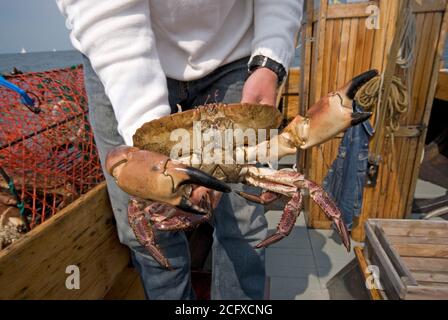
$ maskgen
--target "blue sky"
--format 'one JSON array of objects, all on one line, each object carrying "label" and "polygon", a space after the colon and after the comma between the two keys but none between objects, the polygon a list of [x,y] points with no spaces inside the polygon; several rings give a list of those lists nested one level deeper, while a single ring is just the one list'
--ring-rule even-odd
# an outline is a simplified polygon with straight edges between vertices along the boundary
[{"label": "blue sky", "polygon": [[18,53],[23,47],[29,52],[43,51],[60,50],[68,50],[73,49],[69,39],[69,32],[65,26],[65,19],[60,13],[54,0],[1,0],[0,9],[0,53]]}]

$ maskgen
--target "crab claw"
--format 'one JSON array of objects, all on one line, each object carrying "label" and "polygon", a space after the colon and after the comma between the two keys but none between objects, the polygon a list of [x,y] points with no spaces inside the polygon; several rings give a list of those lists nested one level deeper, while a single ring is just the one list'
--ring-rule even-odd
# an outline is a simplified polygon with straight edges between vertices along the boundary
[{"label": "crab claw", "polygon": [[337,91],[341,96],[344,100],[343,104],[351,107],[351,104],[360,88],[372,79],[378,76],[379,74],[377,70],[370,70],[355,77],[342,88]]},{"label": "crab claw", "polygon": [[318,102],[311,107],[305,117],[297,116],[288,126],[282,134],[289,143],[289,148],[294,147],[296,148],[307,149],[325,142],[329,140],[350,127],[357,125],[369,119],[373,114],[369,112],[355,112],[353,106],[353,101],[358,90],[369,81],[378,75],[378,70],[371,70],[360,75],[354,78],[342,88],[324,97]]},{"label": "crab claw", "polygon": [[121,189],[131,195],[139,198],[146,199],[169,204],[176,206],[185,211],[196,213],[206,214],[207,211],[190,201],[189,197],[191,193],[192,185],[196,185],[201,186],[221,192],[231,192],[230,186],[203,172],[194,168],[184,165],[161,154],[132,147],[125,146],[121,146],[114,149],[107,155],[106,162],[106,171],[115,178],[118,185]]}]

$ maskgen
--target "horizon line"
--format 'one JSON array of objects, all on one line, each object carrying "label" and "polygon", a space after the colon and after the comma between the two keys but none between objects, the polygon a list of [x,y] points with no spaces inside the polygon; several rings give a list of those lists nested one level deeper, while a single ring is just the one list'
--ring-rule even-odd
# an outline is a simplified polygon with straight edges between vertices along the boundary
[{"label": "horizon line", "polygon": [[[0,55],[5,54],[20,54],[37,53],[42,53],[55,52],[53,49],[41,51],[28,51],[28,49],[25,48],[25,50],[27,50],[26,53],[21,53],[21,50],[20,50],[16,52],[0,52]],[[60,49],[62,50],[56,49],[56,52],[73,51],[78,51],[74,48],[70,49]]]}]

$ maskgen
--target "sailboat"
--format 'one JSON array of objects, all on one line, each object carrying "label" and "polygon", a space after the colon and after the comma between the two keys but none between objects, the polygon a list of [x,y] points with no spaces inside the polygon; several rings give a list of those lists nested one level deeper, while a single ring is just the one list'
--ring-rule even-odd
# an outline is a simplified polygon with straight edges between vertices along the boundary
[{"label": "sailboat", "polygon": [[23,54],[27,53],[26,49],[24,47],[22,48],[20,53]]}]

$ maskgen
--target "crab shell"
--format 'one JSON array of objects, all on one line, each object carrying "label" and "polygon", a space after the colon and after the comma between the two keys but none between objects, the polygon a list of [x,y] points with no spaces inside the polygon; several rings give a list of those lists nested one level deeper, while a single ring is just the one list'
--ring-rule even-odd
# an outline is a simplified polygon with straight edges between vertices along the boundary
[{"label": "crab shell", "polygon": [[[171,135],[175,130],[182,129],[184,133],[189,135],[190,139],[190,149],[187,154],[177,160],[211,175],[219,180],[229,182],[239,182],[242,178],[242,169],[246,167],[246,163],[242,164],[235,163],[225,165],[224,160],[220,163],[216,163],[208,164],[201,161],[196,164],[192,162],[194,152],[192,140],[195,122],[199,122],[202,128],[205,132],[211,128],[219,131],[222,137],[224,137],[224,131],[228,129],[234,130],[235,135],[240,129],[243,133],[248,129],[252,129],[258,143],[260,130],[264,129],[263,141],[269,141],[269,137],[278,135],[278,131],[272,132],[270,130],[276,129],[281,125],[282,119],[282,114],[274,106],[255,104],[212,104],[210,105],[200,106],[194,109],[160,118],[144,124],[136,133],[133,137],[134,142],[134,146],[140,149],[159,153],[169,157],[173,156],[171,152],[173,148],[179,141],[171,139]],[[243,142],[247,145],[247,139]]]},{"label": "crab shell", "polygon": [[267,138],[271,135],[269,130],[279,128],[282,121],[282,115],[278,109],[270,105],[250,104],[220,104],[222,103],[202,106],[186,111],[163,117],[144,124],[141,128],[138,129],[133,137],[133,146],[141,149],[156,152],[169,156],[172,149],[178,142],[171,140],[171,135],[174,130],[181,129],[186,129],[192,138],[194,123],[201,121],[203,127],[212,127],[220,130],[231,129],[235,130],[240,129],[244,132],[247,129],[267,129]]}]

